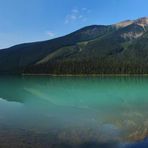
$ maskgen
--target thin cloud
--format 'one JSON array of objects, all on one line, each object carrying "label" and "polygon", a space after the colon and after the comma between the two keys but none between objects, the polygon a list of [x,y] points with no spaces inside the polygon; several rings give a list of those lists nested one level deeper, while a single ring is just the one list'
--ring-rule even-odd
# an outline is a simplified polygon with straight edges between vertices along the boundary
[{"label": "thin cloud", "polygon": [[86,21],[89,13],[90,13],[90,10],[86,8],[83,8],[79,9],[72,9],[70,13],[65,17],[65,24],[73,23],[77,21]]},{"label": "thin cloud", "polygon": [[56,35],[54,32],[50,31],[46,31],[46,35],[47,35],[51,38],[55,37]]}]

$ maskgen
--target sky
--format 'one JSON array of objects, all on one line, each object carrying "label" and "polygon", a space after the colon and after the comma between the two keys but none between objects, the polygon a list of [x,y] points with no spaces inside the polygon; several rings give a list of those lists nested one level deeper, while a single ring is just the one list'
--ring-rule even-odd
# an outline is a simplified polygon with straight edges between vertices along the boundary
[{"label": "sky", "polygon": [[112,24],[124,20],[135,19],[141,17],[148,16],[148,0],[0,0],[0,49],[9,47],[21,43],[38,41],[47,40],[68,34],[76,30],[86,26],[99,24],[104,25]]}]

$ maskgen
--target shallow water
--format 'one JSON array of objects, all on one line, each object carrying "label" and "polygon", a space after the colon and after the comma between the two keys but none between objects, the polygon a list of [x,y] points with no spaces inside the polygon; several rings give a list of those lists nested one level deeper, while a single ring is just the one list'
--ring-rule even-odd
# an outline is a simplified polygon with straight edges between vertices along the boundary
[{"label": "shallow water", "polygon": [[[25,147],[26,144],[36,148],[35,144],[42,147],[55,147],[61,145],[65,147],[78,145],[84,147],[88,147],[89,145],[99,147],[123,147],[123,144],[129,143],[133,143],[139,140],[143,140],[148,134],[148,77],[141,77],[137,76],[133,77],[123,77],[125,76],[117,77],[60,77],[38,76],[25,76],[21,77],[13,76],[0,76],[0,142],[3,147],[7,147],[8,143],[17,147],[21,145]],[[105,143],[105,146],[101,145]]]}]

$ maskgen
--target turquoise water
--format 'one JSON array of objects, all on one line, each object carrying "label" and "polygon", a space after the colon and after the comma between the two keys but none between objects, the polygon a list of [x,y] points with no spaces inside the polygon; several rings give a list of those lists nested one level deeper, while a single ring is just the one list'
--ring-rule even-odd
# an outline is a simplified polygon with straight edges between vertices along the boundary
[{"label": "turquoise water", "polygon": [[30,76],[18,77],[14,76],[12,77],[8,76],[2,77],[1,75],[0,80],[0,135],[7,138],[13,136],[21,134],[22,139],[25,132],[26,134],[28,131],[30,135],[44,135],[47,141],[52,142],[58,141],[64,143],[77,144],[94,141],[92,142],[106,143],[110,142],[121,143],[133,142],[144,139],[148,134],[148,77],[137,77],[139,76],[131,77],[60,77],[38,76]]}]

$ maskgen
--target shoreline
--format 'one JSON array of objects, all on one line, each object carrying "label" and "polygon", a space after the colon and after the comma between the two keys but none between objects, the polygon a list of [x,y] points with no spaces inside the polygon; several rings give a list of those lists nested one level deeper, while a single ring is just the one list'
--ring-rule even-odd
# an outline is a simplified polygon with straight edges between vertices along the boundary
[{"label": "shoreline", "polygon": [[103,77],[106,76],[104,77],[109,76],[126,76],[124,77],[131,76],[148,76],[148,74],[20,74],[23,76],[45,76],[60,77],[80,77],[93,76],[91,77],[101,76]]}]

